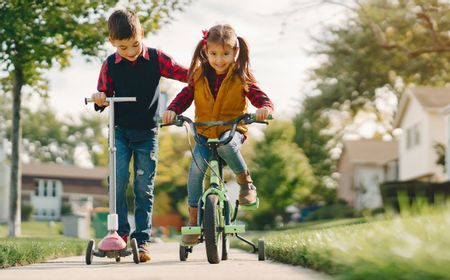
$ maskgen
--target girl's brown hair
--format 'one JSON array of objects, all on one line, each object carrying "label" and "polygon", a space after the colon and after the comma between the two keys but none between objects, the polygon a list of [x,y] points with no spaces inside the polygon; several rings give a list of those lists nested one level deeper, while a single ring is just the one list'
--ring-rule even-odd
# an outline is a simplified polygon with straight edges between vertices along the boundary
[{"label": "girl's brown hair", "polygon": [[230,47],[235,51],[240,50],[236,60],[234,72],[239,77],[246,88],[248,84],[256,83],[256,80],[250,69],[249,52],[249,48],[247,42],[241,37],[237,36],[234,30],[231,26],[226,24],[227,25],[217,25],[212,27],[208,30],[207,37],[199,41],[195,49],[188,73],[188,81],[193,82],[195,71],[201,66],[202,74],[208,78],[209,78],[214,74],[214,70],[208,62],[206,50],[208,43],[220,44],[224,46],[226,45]]}]

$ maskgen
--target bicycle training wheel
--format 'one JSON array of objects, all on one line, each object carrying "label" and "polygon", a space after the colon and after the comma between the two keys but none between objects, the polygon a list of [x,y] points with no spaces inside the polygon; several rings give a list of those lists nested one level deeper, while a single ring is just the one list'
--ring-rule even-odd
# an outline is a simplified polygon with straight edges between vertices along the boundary
[{"label": "bicycle training wheel", "polygon": [[221,218],[220,208],[218,206],[218,197],[215,195],[208,195],[206,199],[203,222],[205,243],[208,262],[212,264],[216,264],[220,262],[222,253],[222,235],[223,233],[221,229],[219,229],[219,222]]},{"label": "bicycle training wheel", "polygon": [[265,245],[264,240],[260,239],[259,241],[258,239],[258,260],[260,261],[264,261],[266,257],[265,254]]}]

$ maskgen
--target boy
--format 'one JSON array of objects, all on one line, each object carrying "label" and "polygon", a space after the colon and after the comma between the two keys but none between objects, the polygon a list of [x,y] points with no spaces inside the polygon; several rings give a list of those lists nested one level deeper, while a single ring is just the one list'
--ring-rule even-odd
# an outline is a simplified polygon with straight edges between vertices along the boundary
[{"label": "boy", "polygon": [[158,145],[158,137],[157,117],[159,96],[155,93],[161,76],[181,81],[186,82],[187,69],[175,63],[169,56],[158,50],[144,46],[143,41],[144,33],[136,14],[129,10],[117,10],[108,18],[109,40],[118,51],[114,54],[109,56],[102,65],[98,83],[98,92],[92,95],[95,105],[95,110],[102,111],[108,105],[105,101],[106,96],[127,97],[137,97],[137,102],[117,103],[115,109],[115,119],[116,163],[117,188],[116,201],[119,220],[118,233],[126,243],[131,229],[127,219],[126,189],[129,177],[129,166],[132,155],[134,159],[134,170],[135,220],[136,228],[130,237],[136,239],[139,247],[139,256],[141,263],[150,260],[147,243],[150,239],[152,218],[154,180],[156,172]]}]

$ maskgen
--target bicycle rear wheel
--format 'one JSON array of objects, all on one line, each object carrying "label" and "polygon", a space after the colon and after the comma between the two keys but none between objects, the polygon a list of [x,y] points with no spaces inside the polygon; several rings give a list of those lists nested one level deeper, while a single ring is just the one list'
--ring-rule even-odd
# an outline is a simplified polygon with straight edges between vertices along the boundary
[{"label": "bicycle rear wheel", "polygon": [[218,204],[218,196],[211,194],[206,197],[204,216],[203,222],[205,243],[208,262],[212,264],[216,264],[220,262],[222,255],[222,241],[223,229],[220,229],[219,226],[221,217],[220,208]]}]

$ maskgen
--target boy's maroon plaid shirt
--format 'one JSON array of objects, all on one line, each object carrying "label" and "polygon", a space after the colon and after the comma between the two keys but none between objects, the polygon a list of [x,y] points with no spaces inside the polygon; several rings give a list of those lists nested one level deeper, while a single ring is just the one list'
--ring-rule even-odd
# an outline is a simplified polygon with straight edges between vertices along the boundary
[{"label": "boy's maroon plaid shirt", "polygon": [[[187,70],[185,67],[181,66],[174,61],[171,57],[160,50],[157,50],[158,59],[160,70],[161,76],[168,78],[186,82],[187,78]],[[113,96],[114,92],[114,82],[112,78],[108,73],[108,64],[106,59],[102,66],[98,82],[97,88],[99,92],[104,92],[108,96]],[[140,56],[135,61],[130,63],[134,64],[139,63],[139,60],[142,59],[151,60],[148,52],[148,48],[144,45],[143,50]],[[122,61],[123,59],[116,51],[115,58],[115,62],[116,64]]]},{"label": "boy's maroon plaid shirt", "polygon": [[[167,110],[174,111],[178,115],[184,112],[192,103],[194,99],[194,86],[191,82],[190,84],[182,89],[182,90],[175,98],[168,107]],[[245,92],[246,96],[254,107],[258,108],[267,107],[269,110],[269,114],[272,114],[273,108],[273,104],[267,95],[255,84],[251,84],[249,87],[248,92]],[[211,92],[214,98],[216,98],[218,92],[221,84],[226,76],[226,74],[221,75],[216,75],[214,79],[208,81],[210,86]]]}]

